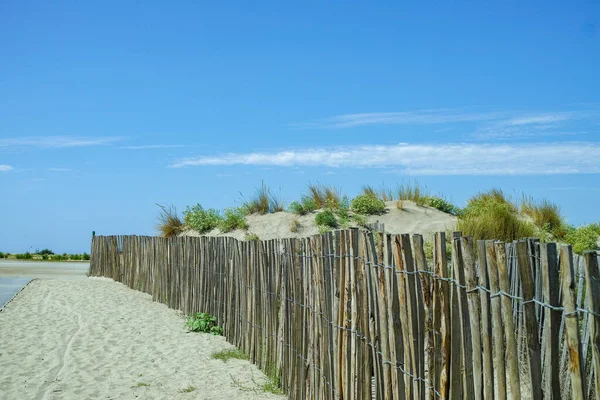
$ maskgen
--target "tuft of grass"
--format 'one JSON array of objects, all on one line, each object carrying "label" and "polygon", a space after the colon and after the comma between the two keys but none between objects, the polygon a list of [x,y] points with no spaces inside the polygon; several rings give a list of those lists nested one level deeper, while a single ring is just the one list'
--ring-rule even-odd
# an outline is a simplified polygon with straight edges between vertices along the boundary
[{"label": "tuft of grass", "polygon": [[370,185],[364,185],[362,189],[364,195],[374,196],[380,199],[385,202],[394,200],[394,191],[383,185],[378,189]]},{"label": "tuft of grass", "polygon": [[248,241],[258,241],[260,240],[259,236],[254,233],[248,232],[245,236],[245,240]]},{"label": "tuft of grass", "polygon": [[376,196],[367,194],[363,194],[357,196],[352,200],[351,207],[354,212],[359,214],[372,215],[380,215],[386,212],[386,206],[383,200],[382,200]]},{"label": "tuft of grass", "polygon": [[225,233],[238,229],[246,230],[249,227],[245,217],[245,211],[241,208],[229,208],[224,211],[224,216],[219,222],[218,226],[221,231]]},{"label": "tuft of grass", "polygon": [[257,189],[254,197],[247,201],[242,206],[242,208],[246,214],[263,214],[279,212],[285,210],[285,202],[277,195],[271,192],[271,190],[263,181],[260,188]]},{"label": "tuft of grass", "polygon": [[457,226],[457,230],[461,231],[467,236],[472,236],[476,240],[486,240],[495,239],[505,241],[510,241],[526,237],[532,237],[535,232],[533,224],[519,218],[516,208],[513,202],[509,199],[505,197],[501,190],[493,190],[481,193],[471,198],[468,203],[466,208],[461,211]]},{"label": "tuft of grass", "polygon": [[152,384],[143,382],[139,382],[134,386],[132,386],[132,388],[147,387],[152,386],[150,385]]},{"label": "tuft of grass", "polygon": [[416,181],[412,183],[409,182],[398,186],[396,191],[398,200],[409,200],[415,202],[418,206],[422,206],[426,204],[426,200],[428,196],[427,192],[427,188],[422,186]]},{"label": "tuft of grass", "polygon": [[318,184],[320,183],[315,184],[309,183],[308,188],[308,194],[304,197],[312,199],[313,204],[314,202],[315,209],[326,208],[337,209],[339,206],[342,197],[341,190],[332,185]]},{"label": "tuft of grass", "polygon": [[196,390],[197,388],[195,386],[191,386],[191,385],[185,388],[180,390],[181,393],[190,393]]},{"label": "tuft of grass", "polygon": [[214,209],[208,209],[206,210],[199,204],[192,207],[186,207],[184,214],[185,225],[201,233],[205,233],[219,226],[223,218],[218,210]]},{"label": "tuft of grass", "polygon": [[[155,204],[162,209],[157,218],[158,220],[157,228],[159,232],[162,237],[173,237],[179,235],[184,229],[184,225],[183,221],[179,217],[175,207],[171,205],[168,208],[159,204]],[[48,253],[39,253],[44,255],[48,255]],[[53,253],[49,253],[49,255],[53,255]]]},{"label": "tuft of grass", "polygon": [[401,211],[402,210],[404,209],[404,200],[402,199],[398,199],[396,202],[396,208]]},{"label": "tuft of grass", "polygon": [[298,219],[299,218],[294,218],[291,223],[290,230],[291,232],[296,233],[301,229],[301,225]]},{"label": "tuft of grass", "polygon": [[567,233],[566,225],[562,216],[561,217],[560,209],[557,205],[545,199],[537,202],[530,196],[523,195],[523,198],[521,204],[521,213],[530,216],[532,219],[534,224],[543,230],[552,234],[556,238],[564,238]]},{"label": "tuft of grass", "polygon": [[317,226],[324,226],[330,228],[335,228],[338,226],[338,222],[336,217],[334,213],[330,210],[326,210],[321,212],[320,212],[315,215],[315,222]]},{"label": "tuft of grass", "polygon": [[238,349],[235,349],[231,350],[225,350],[218,352],[212,354],[211,357],[214,359],[223,360],[221,361],[226,361],[230,359],[237,359],[246,360],[249,358],[248,357],[242,350]]}]

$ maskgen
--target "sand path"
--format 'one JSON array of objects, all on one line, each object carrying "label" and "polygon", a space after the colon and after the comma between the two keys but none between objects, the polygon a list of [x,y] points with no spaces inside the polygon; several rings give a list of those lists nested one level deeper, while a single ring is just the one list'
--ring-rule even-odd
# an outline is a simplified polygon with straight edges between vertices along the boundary
[{"label": "sand path", "polygon": [[[267,379],[258,368],[247,361],[232,359],[224,362],[210,358],[214,352],[234,348],[222,338],[206,334],[186,333],[183,329],[184,319],[179,313],[151,300],[150,296],[130,289],[121,284],[105,278],[90,278],[79,280],[36,280],[29,284],[0,314],[0,396],[3,400],[16,399],[235,399],[254,399],[285,398],[261,391],[261,384]],[[182,392],[188,387],[197,387],[192,392]]]}]

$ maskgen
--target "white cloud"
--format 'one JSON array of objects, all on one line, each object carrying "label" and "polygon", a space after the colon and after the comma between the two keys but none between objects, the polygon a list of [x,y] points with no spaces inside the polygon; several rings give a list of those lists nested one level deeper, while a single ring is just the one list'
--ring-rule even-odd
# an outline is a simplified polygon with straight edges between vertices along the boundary
[{"label": "white cloud", "polygon": [[58,148],[81,147],[105,145],[111,144],[125,139],[121,137],[87,137],[65,136],[41,136],[39,137],[32,137],[14,138],[0,139],[0,147],[26,147],[49,148]]},{"label": "white cloud", "polygon": [[153,149],[174,148],[178,148],[185,147],[182,145],[173,145],[163,144],[160,144],[156,145],[148,145],[128,146],[124,146],[120,147],[121,149],[136,150]]},{"label": "white cloud", "polygon": [[413,145],[409,144],[354,146],[331,148],[312,148],[274,152],[232,153],[183,159],[174,162],[170,167],[242,165],[300,167],[344,167],[365,168],[386,167],[403,174],[422,175],[514,175],[539,174],[600,173],[599,143],[536,143],[532,144],[445,144],[433,145],[427,144]]},{"label": "white cloud", "polygon": [[0,172],[6,172],[10,171],[14,169],[12,166],[4,164],[0,164]]}]

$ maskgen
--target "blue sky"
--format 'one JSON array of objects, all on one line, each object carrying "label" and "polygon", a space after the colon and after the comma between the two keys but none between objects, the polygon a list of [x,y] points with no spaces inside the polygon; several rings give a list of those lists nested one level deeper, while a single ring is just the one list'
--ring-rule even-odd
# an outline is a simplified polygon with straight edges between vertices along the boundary
[{"label": "blue sky", "polygon": [[418,2],[402,4],[383,2],[261,2],[255,5],[242,2],[51,2],[3,1],[0,12],[0,250],[15,252],[47,247],[60,252],[81,252],[89,249],[90,234],[154,234],[158,204],[174,204],[180,210],[196,203],[221,208],[237,204],[264,181],[288,201],[300,197],[309,181],[336,184],[353,196],[364,183],[393,185],[415,179],[461,206],[476,192],[497,186],[518,197],[523,192],[558,203],[569,222],[576,224],[600,221],[600,2]]}]

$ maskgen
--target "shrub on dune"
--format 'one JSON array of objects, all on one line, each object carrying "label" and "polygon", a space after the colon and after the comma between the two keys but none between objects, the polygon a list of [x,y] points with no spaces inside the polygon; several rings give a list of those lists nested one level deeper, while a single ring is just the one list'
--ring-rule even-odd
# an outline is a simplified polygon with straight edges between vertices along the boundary
[{"label": "shrub on dune", "polygon": [[331,228],[336,228],[338,225],[337,219],[334,213],[330,210],[325,210],[315,215],[315,222],[317,226],[321,226]]},{"label": "shrub on dune", "polygon": [[476,240],[481,240],[496,239],[506,241],[510,241],[534,235],[534,225],[519,218],[515,205],[508,199],[504,195],[501,190],[494,190],[478,194],[469,200],[466,208],[462,210],[457,226],[457,230],[461,231],[467,236],[472,236]]},{"label": "shrub on dune", "polygon": [[598,240],[600,236],[600,223],[596,223],[569,229],[564,238],[564,241],[573,246],[573,251],[580,254],[587,250],[600,250],[598,244]]},{"label": "shrub on dune", "polygon": [[351,207],[352,211],[358,214],[371,215],[380,215],[385,213],[386,209],[385,202],[376,196],[368,194],[357,195],[351,202]]},{"label": "shrub on dune", "polygon": [[221,231],[225,233],[238,229],[244,230],[248,229],[248,224],[245,218],[245,214],[243,210],[239,208],[229,208],[224,211],[223,218],[219,222],[218,227]]},{"label": "shrub on dune", "polygon": [[219,211],[214,209],[205,209],[199,204],[192,207],[187,207],[184,213],[185,224],[192,229],[193,229],[200,233],[205,233],[219,226],[222,220],[222,217]]}]

